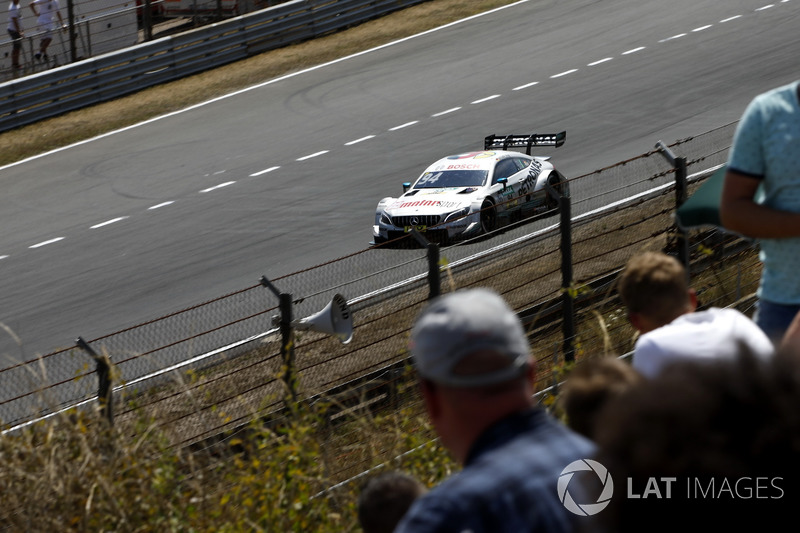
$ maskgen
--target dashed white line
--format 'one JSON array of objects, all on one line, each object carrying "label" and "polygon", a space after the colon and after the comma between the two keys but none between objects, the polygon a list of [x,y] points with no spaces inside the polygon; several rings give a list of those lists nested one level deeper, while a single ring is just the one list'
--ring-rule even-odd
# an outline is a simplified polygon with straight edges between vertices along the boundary
[{"label": "dashed white line", "polygon": [[681,33],[683,34],[679,34],[657,41],[660,43],[662,43],[681,38],[687,35],[686,33]]},{"label": "dashed white line", "polygon": [[712,27],[714,25],[707,25],[703,26],[693,29],[692,32],[699,32],[707,29]]},{"label": "dashed white line", "polygon": [[64,237],[58,237],[29,246],[32,249],[37,248],[54,243],[60,241],[64,239]]},{"label": "dashed white line", "polygon": [[737,15],[721,20],[720,23],[724,23],[741,18],[743,16],[741,15]]},{"label": "dashed white line", "polygon": [[540,82],[532,82],[514,88],[513,90],[515,91],[522,90],[536,85]]},{"label": "dashed white line", "polygon": [[329,152],[329,150],[323,150],[318,152],[301,157],[295,160],[298,161],[303,161],[323,155]]},{"label": "dashed white line", "polygon": [[350,141],[346,143],[345,142],[345,146],[350,146],[364,141],[369,140],[375,137],[375,135],[369,135],[364,137]]},{"label": "dashed white line", "polygon": [[623,52],[622,51],[622,55],[627,55],[638,52],[645,49],[647,47],[642,46]]},{"label": "dashed white line", "polygon": [[5,259],[9,257],[8,255],[2,255],[1,257],[0,255],[0,260]]},{"label": "dashed white line", "polygon": [[407,123],[396,126],[392,128],[389,128],[389,131],[395,131],[414,125],[418,123],[420,121],[412,121]]},{"label": "dashed white line", "polygon": [[472,105],[478,104],[495,99],[501,96],[500,94],[496,94],[471,102]]},{"label": "dashed white line", "polygon": [[441,116],[457,111],[461,109],[461,107],[454,107],[431,115],[431,117],[437,117]]},{"label": "dashed white line", "polygon": [[174,201],[167,201],[150,207],[149,206],[148,210],[153,210],[170,205],[174,203]]},{"label": "dashed white line", "polygon": [[237,183],[234,181],[230,181],[199,191],[201,193],[205,193],[225,187],[226,187],[235,183]]},{"label": "dashed white line", "polygon": [[123,220],[129,217],[125,216],[123,217],[118,217],[98,224],[91,226],[90,229],[95,229],[115,223]]},{"label": "dashed white line", "polygon": [[756,12],[765,10],[774,7],[774,4],[771,4],[755,9]]},{"label": "dashed white line", "polygon": [[222,174],[226,172],[226,170],[219,170],[221,171],[217,171],[212,174],[213,175],[217,175]]},{"label": "dashed white line", "polygon": [[280,168],[280,166],[273,166],[255,173],[251,174],[250,173],[250,177],[255,177],[271,172]]},{"label": "dashed white line", "polygon": [[614,58],[608,57],[601,59],[588,64],[587,66],[595,66],[612,60]]},{"label": "dashed white line", "polygon": [[553,79],[565,76],[573,73],[578,71],[578,69],[572,69],[550,76],[551,79]]}]

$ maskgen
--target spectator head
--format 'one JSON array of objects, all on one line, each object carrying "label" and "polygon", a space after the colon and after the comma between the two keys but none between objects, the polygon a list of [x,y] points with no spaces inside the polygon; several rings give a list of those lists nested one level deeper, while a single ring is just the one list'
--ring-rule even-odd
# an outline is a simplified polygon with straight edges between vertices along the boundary
[{"label": "spectator head", "polygon": [[[625,395],[610,401],[599,418],[595,434],[598,447],[597,461],[606,467],[620,490],[611,498],[609,506],[596,516],[604,530],[622,533],[641,530],[672,532],[687,528],[744,531],[762,528],[765,517],[777,524],[794,518],[797,499],[800,495],[800,409],[800,360],[779,355],[766,361],[743,351],[738,358],[701,363],[686,361],[674,364],[643,386],[633,388]],[[644,496],[649,484],[650,491],[657,487],[660,497]],[[670,480],[671,495],[666,495],[667,483],[661,480]]]},{"label": "spectator head", "polygon": [[677,259],[664,253],[656,252],[647,252],[636,255],[629,260],[618,281],[618,292],[623,303],[626,307],[631,324],[642,334],[670,323],[677,317],[695,310],[697,305],[696,292],[688,287],[686,271]]},{"label": "spectator head", "polygon": [[559,403],[566,417],[567,424],[574,430],[590,439],[594,439],[596,420],[602,409],[609,401],[626,393],[633,387],[644,381],[644,377],[627,362],[615,357],[596,357],[579,363],[569,374],[565,385],[559,396]]},{"label": "spectator head", "polygon": [[364,533],[391,533],[416,499],[427,492],[426,487],[417,479],[404,473],[396,471],[391,471],[374,476],[367,481],[361,490],[358,501],[358,521]]},{"label": "spectator head", "polygon": [[490,424],[511,413],[532,406],[535,371],[526,334],[518,317],[498,294],[490,290],[481,288],[457,291],[437,298],[418,317],[411,334],[411,350],[419,376],[428,414],[444,445],[448,447],[455,457],[463,462],[473,439]]}]

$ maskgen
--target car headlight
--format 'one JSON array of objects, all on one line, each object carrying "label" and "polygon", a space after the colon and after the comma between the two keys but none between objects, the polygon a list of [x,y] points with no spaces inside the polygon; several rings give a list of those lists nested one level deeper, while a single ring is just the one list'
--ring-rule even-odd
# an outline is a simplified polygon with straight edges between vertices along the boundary
[{"label": "car headlight", "polygon": [[446,216],[444,222],[448,222],[453,221],[459,219],[468,215],[470,211],[470,207],[465,207],[461,209],[451,213]]},{"label": "car headlight", "polygon": [[380,221],[383,224],[389,225],[393,225],[391,218],[390,218],[385,212],[381,214]]}]

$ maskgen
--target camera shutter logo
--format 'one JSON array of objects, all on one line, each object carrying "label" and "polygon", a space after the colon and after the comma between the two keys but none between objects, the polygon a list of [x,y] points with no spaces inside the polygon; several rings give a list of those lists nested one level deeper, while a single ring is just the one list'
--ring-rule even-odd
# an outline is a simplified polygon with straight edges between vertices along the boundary
[{"label": "camera shutter logo", "polygon": [[[613,492],[613,480],[605,467],[600,463],[596,461],[588,459],[573,461],[561,473],[558,480],[557,487],[559,498],[565,508],[574,514],[582,516],[589,516],[594,515],[602,511],[610,502]],[[574,500],[568,489],[569,484],[575,473],[583,471],[593,471],[598,477],[603,487],[600,495],[595,503],[579,503]]]}]

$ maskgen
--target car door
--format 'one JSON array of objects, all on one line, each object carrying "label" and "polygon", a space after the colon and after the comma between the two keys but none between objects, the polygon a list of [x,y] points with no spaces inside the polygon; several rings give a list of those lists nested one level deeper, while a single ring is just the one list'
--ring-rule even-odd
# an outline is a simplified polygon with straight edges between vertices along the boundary
[{"label": "car door", "polygon": [[[498,212],[515,208],[517,203],[515,199],[515,189],[512,177],[519,172],[518,164],[514,158],[507,158],[498,162],[493,173],[491,191],[493,197],[495,198]],[[509,179],[505,187],[498,183],[501,178]]]}]

